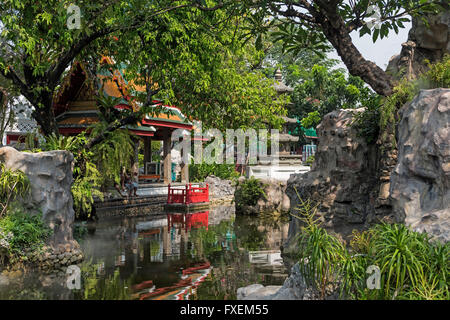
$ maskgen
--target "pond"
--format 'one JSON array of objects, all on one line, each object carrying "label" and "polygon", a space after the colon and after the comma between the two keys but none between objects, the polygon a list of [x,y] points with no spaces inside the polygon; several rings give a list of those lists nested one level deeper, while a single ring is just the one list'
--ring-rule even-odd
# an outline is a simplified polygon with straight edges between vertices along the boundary
[{"label": "pond", "polygon": [[12,272],[0,274],[0,299],[73,299],[77,300],[98,299],[110,299],[114,300],[133,299],[177,300],[181,299],[218,300],[236,299],[236,291],[240,287],[255,283],[266,285],[282,285],[288,274],[285,261],[280,257],[280,247],[288,236],[288,220],[287,216],[269,215],[259,217],[235,215],[233,206],[228,205],[215,207],[207,211],[185,214],[179,213],[159,213],[149,216],[104,218],[94,224],[78,224],[76,235],[85,254],[85,261],[78,266],[81,270],[80,288],[68,289],[68,275],[64,272],[47,274],[34,270]]}]

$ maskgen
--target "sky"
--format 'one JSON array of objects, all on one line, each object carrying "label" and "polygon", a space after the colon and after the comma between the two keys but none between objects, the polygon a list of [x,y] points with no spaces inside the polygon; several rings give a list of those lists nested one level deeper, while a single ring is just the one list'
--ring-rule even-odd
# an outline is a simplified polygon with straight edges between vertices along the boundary
[{"label": "sky", "polygon": [[[407,41],[409,31],[411,27],[411,23],[405,23],[405,28],[400,29],[398,35],[393,31],[390,32],[387,38],[379,39],[374,43],[371,36],[366,34],[361,39],[359,36],[359,32],[354,32],[351,34],[354,44],[360,51],[364,58],[376,63],[381,69],[385,70],[391,57],[400,53],[401,49],[401,44]],[[341,60],[335,51],[334,53],[330,53],[329,57],[335,59]],[[345,68],[343,63],[338,66]]]}]

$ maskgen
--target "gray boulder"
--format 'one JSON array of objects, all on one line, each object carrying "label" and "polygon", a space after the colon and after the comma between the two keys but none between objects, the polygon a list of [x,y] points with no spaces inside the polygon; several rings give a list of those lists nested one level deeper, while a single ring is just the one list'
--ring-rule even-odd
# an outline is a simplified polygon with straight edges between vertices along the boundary
[{"label": "gray boulder", "polygon": [[412,20],[412,26],[409,33],[407,42],[403,43],[401,53],[391,58],[386,71],[391,74],[394,78],[399,79],[405,76],[411,79],[417,78],[419,74],[427,70],[426,59],[432,63],[441,60],[446,53],[450,53],[450,11],[447,10],[437,15],[431,15],[427,17],[428,25],[423,22],[421,17],[414,17]]},{"label": "gray boulder", "polygon": [[74,247],[78,247],[78,243],[73,240],[72,231],[72,227],[74,220],[73,200],[71,193],[73,155],[67,151],[55,151],[35,153],[20,152],[11,147],[0,148],[0,162],[4,163],[8,169],[24,171],[30,181],[31,193],[28,198],[23,199],[26,208],[36,212],[41,211],[44,219],[53,231],[53,234],[50,242],[53,247],[63,246],[68,244]]},{"label": "gray boulder", "polygon": [[430,232],[441,240],[448,241],[450,237],[450,132],[450,89],[435,89],[431,90],[422,90],[414,100],[402,108],[399,113],[401,120],[398,125],[398,163],[391,175],[390,197],[396,215],[404,218],[405,223],[417,230]]}]

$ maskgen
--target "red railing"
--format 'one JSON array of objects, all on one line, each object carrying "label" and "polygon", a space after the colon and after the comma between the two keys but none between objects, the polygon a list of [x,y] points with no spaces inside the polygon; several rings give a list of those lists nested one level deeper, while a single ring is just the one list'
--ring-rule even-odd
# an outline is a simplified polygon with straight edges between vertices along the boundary
[{"label": "red railing", "polygon": [[178,187],[174,188],[169,183],[168,190],[168,198],[167,203],[170,204],[174,203],[189,204],[194,203],[209,202],[209,186],[207,183],[205,187],[194,187],[190,184],[188,184],[184,187],[180,188]]}]

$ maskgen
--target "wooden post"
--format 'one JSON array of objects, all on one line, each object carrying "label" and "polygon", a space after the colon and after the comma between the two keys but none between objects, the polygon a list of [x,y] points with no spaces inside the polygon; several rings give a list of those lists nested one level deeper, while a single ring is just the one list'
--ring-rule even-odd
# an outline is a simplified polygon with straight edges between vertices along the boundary
[{"label": "wooden post", "polygon": [[151,162],[152,160],[151,137],[144,137],[144,170],[145,174],[148,174],[147,170],[147,166],[146,164],[147,162]]},{"label": "wooden post", "polygon": [[133,174],[136,173],[139,175],[139,142],[140,142],[139,138],[135,138],[137,139],[133,139],[134,145],[134,151],[132,165],[132,172]]},{"label": "wooden post", "polygon": [[188,160],[185,162],[184,155],[184,148],[182,148],[181,153],[181,182],[184,183],[188,183],[189,181],[189,163],[187,162]]},{"label": "wooden post", "polygon": [[164,183],[169,185],[172,181],[172,174],[171,165],[172,167],[171,160],[171,139],[170,132],[168,132],[164,134],[163,145],[163,156],[164,170],[163,175]]}]

